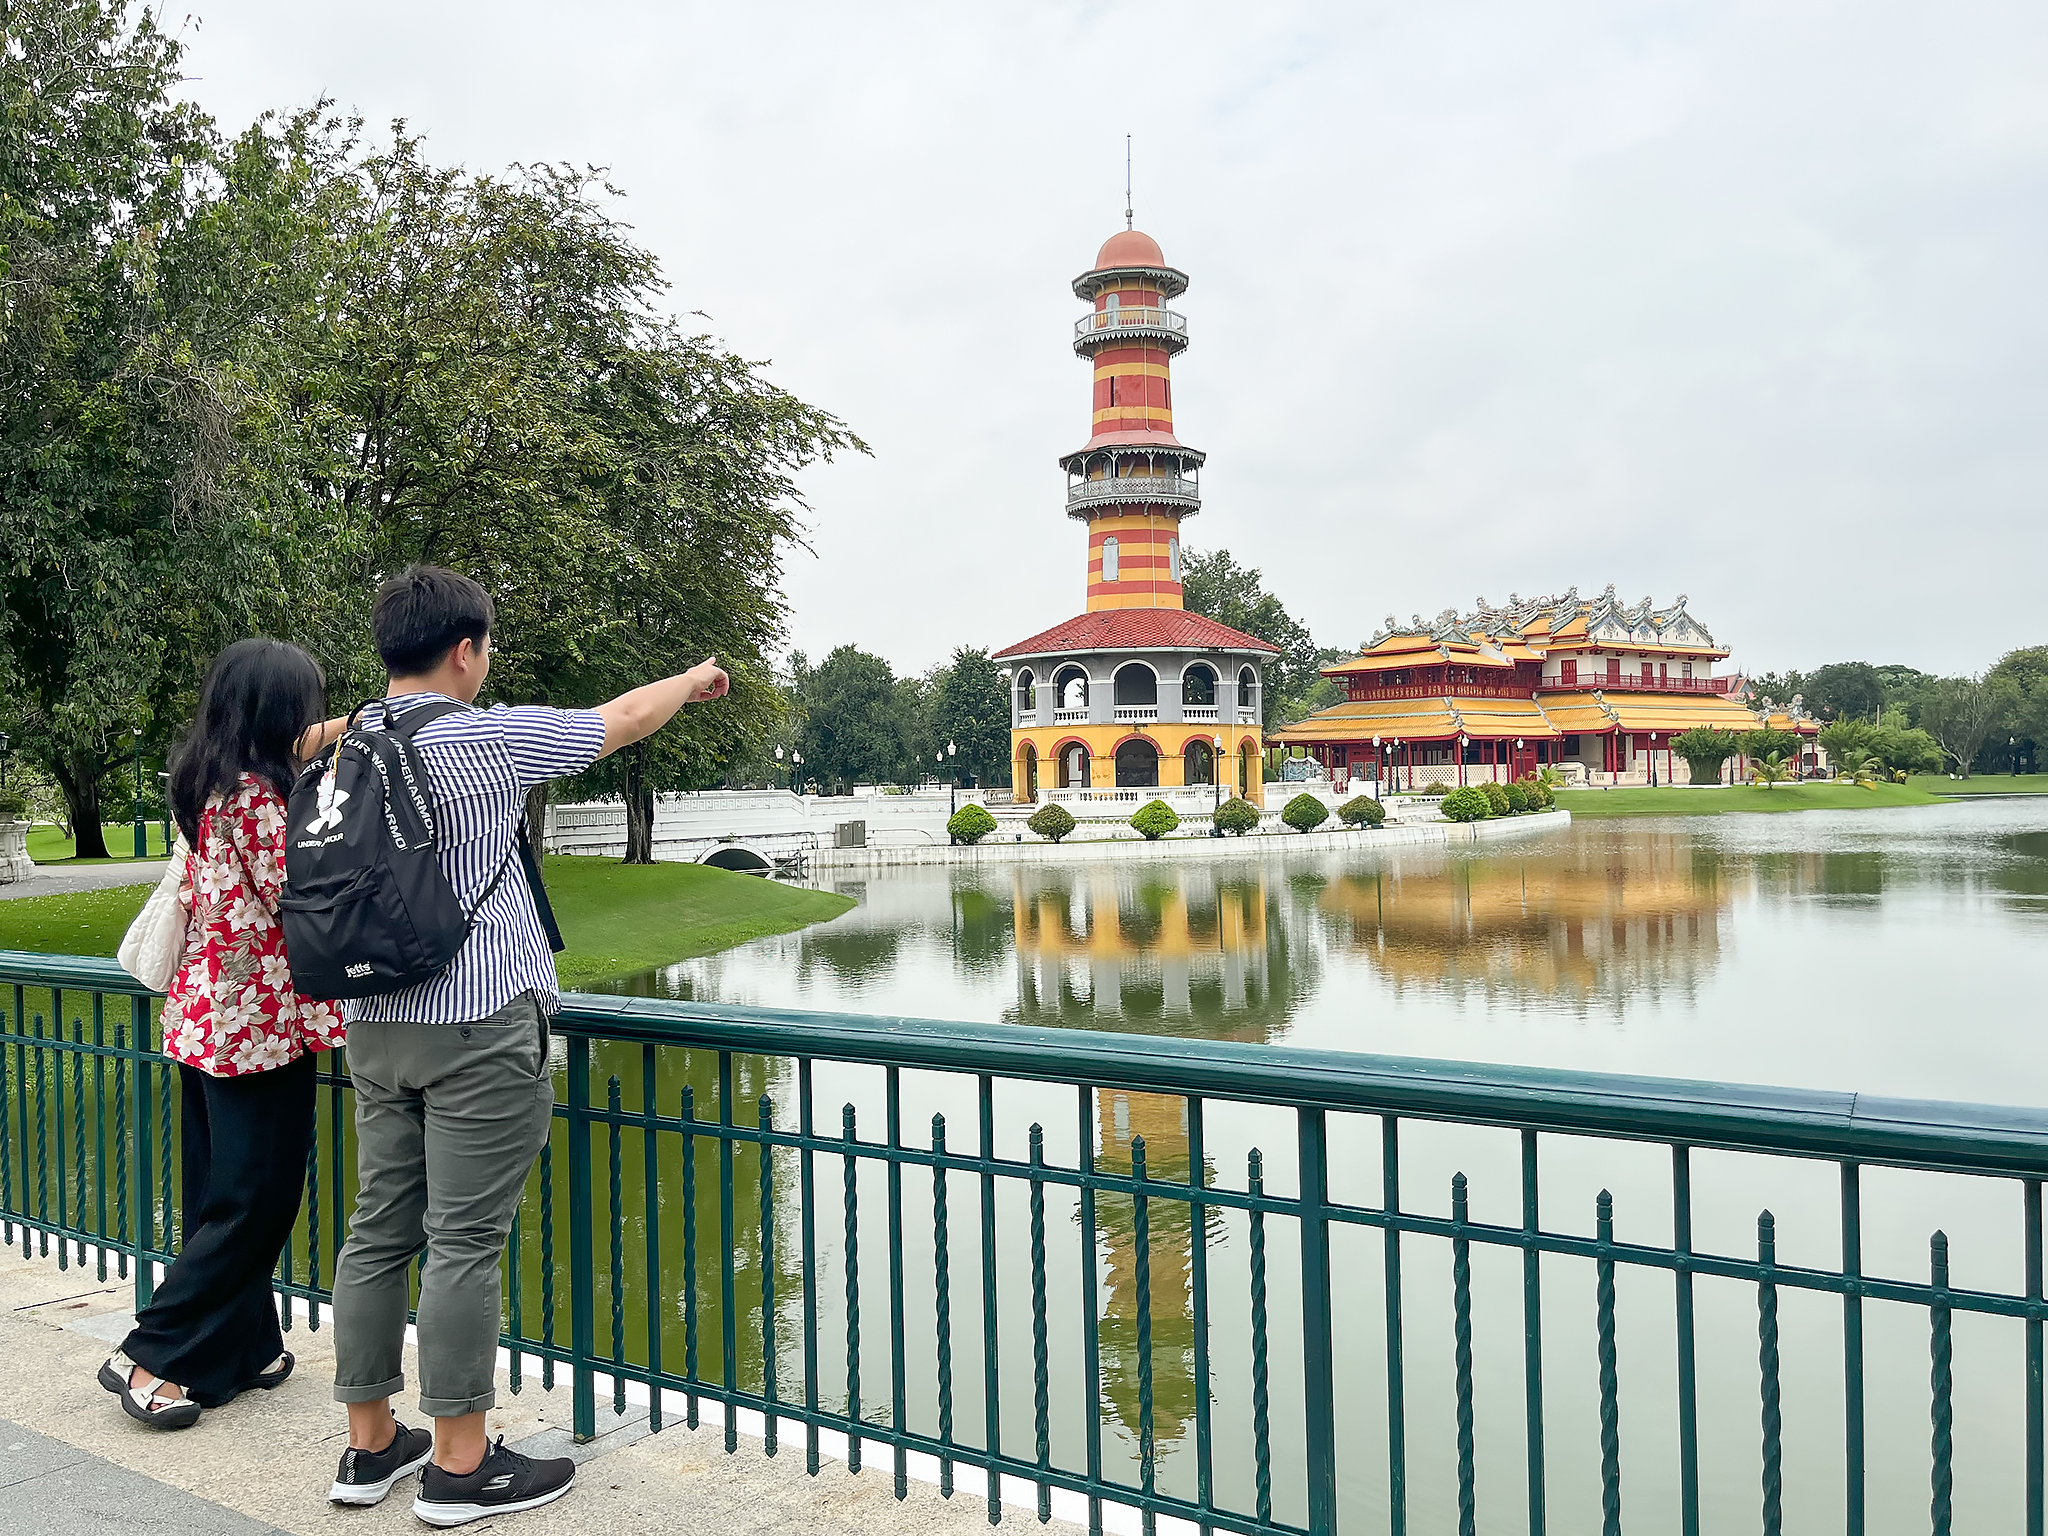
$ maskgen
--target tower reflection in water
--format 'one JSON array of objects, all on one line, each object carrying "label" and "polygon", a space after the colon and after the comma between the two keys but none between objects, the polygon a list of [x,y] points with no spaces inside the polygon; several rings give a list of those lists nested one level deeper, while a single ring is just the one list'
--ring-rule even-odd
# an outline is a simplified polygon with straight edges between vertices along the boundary
[{"label": "tower reflection in water", "polygon": [[[1639,834],[1607,844],[1546,849],[1521,859],[1420,857],[1337,871],[1310,862],[1147,871],[1019,871],[1011,877],[1017,991],[1010,1021],[1041,1026],[1136,1029],[1221,1040],[1264,1042],[1284,1036],[1290,1017],[1322,980],[1325,955],[1360,958],[1397,992],[1422,987],[1494,1003],[1622,1010],[1630,1001],[1693,991],[1716,966],[1727,891],[1720,864],[1684,835]],[[1141,1276],[1134,1200],[1105,1194],[1097,1201],[1103,1307],[1097,1324],[1104,1408],[1134,1439],[1140,1432],[1139,1295],[1149,1304],[1154,1436],[1163,1451],[1189,1431],[1196,1409],[1192,1272],[1194,1237],[1191,1208],[1178,1200],[1148,1200],[1147,1263]],[[1142,1137],[1148,1178],[1185,1187],[1191,1176],[1188,1105],[1181,1098],[1104,1089],[1095,1094],[1098,1160],[1108,1171],[1129,1172],[1134,1142]],[[1212,1211],[1212,1238],[1227,1236],[1228,1222]]]}]

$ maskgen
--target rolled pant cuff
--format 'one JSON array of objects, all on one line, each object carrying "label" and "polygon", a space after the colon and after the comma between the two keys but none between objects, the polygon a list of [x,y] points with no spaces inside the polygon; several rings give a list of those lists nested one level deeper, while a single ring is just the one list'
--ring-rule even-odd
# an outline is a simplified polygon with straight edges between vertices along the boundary
[{"label": "rolled pant cuff", "polygon": [[337,1383],[333,1390],[334,1400],[341,1403],[356,1403],[373,1402],[394,1396],[405,1388],[405,1379],[401,1373],[381,1383],[363,1386],[347,1386]]},{"label": "rolled pant cuff", "polygon": [[477,1395],[467,1398],[438,1398],[422,1395],[418,1402],[422,1413],[431,1418],[458,1417],[487,1411],[496,1405],[496,1390],[492,1387]]}]

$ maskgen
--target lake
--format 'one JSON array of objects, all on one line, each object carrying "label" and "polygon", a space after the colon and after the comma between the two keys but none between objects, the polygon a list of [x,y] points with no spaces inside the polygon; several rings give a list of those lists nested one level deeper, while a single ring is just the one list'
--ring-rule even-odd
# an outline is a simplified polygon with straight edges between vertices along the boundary
[{"label": "lake", "polygon": [[[730,1002],[1028,1024],[1996,1103],[2048,1103],[2041,997],[2048,930],[2048,799],[2010,799],[1901,810],[1580,822],[1518,841],[1460,849],[1319,852],[1311,840],[1249,844],[1244,858],[1165,867],[908,868],[830,884],[860,904],[831,923],[619,981],[615,990]],[[2021,1257],[2014,1185],[1877,1171],[1866,1176],[1866,1270],[1924,1279],[1928,1232],[1940,1224],[1954,1241],[1957,1285],[2017,1285]],[[1704,1529],[1753,1529],[1757,1480],[1755,1287],[1701,1280],[1699,1310]],[[1785,1295],[1787,1529],[1839,1528],[1842,1516],[1840,1307],[1820,1297]],[[1958,1318],[1958,1528],[2018,1529],[2020,1362],[2018,1325]],[[1632,1528],[1676,1527],[1670,1281],[1624,1270],[1620,1304],[1626,1503]],[[1831,1166],[1696,1154],[1694,1228],[1701,1249],[1753,1254],[1756,1211],[1776,1212],[1782,1262],[1832,1264],[1840,1255]],[[1926,1526],[1926,1314],[1872,1303],[1868,1309],[1871,1531]],[[1590,1274],[1585,1264],[1544,1261],[1552,1530],[1598,1527]],[[1408,1432],[1412,1529],[1454,1529],[1446,1244],[1407,1240]],[[1481,1530],[1522,1530],[1520,1262],[1508,1252],[1475,1252]],[[1339,1320],[1341,1444],[1365,1448],[1347,1459],[1339,1499],[1348,1526],[1371,1528],[1386,1498],[1377,1235],[1358,1233]],[[1544,1225],[1590,1234],[1594,1193],[1614,1192],[1619,1237],[1670,1241],[1668,1153],[1545,1137]],[[1185,1291],[1193,1235],[1182,1211],[1151,1228],[1150,1287],[1162,1486],[1192,1494],[1192,1317]],[[1498,1132],[1408,1124],[1403,1130],[1403,1206],[1443,1212],[1452,1171],[1470,1175],[1475,1220],[1518,1221],[1514,1142]],[[1219,1496],[1247,1500],[1250,1472],[1241,1372],[1247,1324],[1223,1300],[1243,1296],[1243,1221],[1217,1217],[1210,1232]],[[1135,1448],[1130,1338],[1133,1233],[1103,1201],[1102,1413],[1126,1460]],[[1188,1177],[1186,1109],[1176,1098],[1101,1092],[1085,1122],[1106,1167],[1128,1167],[1131,1138],[1143,1134],[1155,1177]],[[1212,1183],[1243,1188],[1245,1153],[1262,1146],[1276,1188],[1291,1180],[1291,1130],[1270,1111],[1214,1104],[1204,1129]],[[1028,1122],[1045,1122],[1049,1160],[1071,1163],[1079,1144],[1071,1091],[1003,1085],[997,1151],[1020,1156]],[[1378,1140],[1369,1121],[1333,1131],[1339,1197],[1377,1203]],[[972,1085],[906,1075],[905,1126],[943,1109],[963,1140],[972,1128]],[[879,1073],[820,1067],[818,1118],[831,1122],[842,1099],[879,1125]],[[1276,1445],[1275,1512],[1300,1519],[1297,1449]],[[1299,1389],[1285,1332],[1274,1335],[1276,1433]],[[711,1105],[710,1060],[678,1052],[662,1093],[689,1083]],[[911,1209],[906,1273],[929,1273],[929,1199]],[[745,1092],[789,1097],[786,1065],[742,1063]],[[1029,1390],[1002,1394],[1005,1443],[1030,1443]],[[890,1261],[875,1220],[862,1229],[861,1268],[879,1275]],[[1081,1367],[1055,1350],[1055,1402],[1074,1402]],[[1062,1240],[1054,1292],[1077,1295],[1078,1255]],[[1003,1316],[1003,1352],[1028,1364],[1030,1341]],[[1056,1420],[1055,1455],[1076,1452],[1077,1414]],[[911,1381],[928,1327],[911,1292]],[[975,1305],[955,1300],[961,1339],[980,1327]],[[1275,1294],[1291,1283],[1284,1252],[1275,1256]],[[1026,1214],[1000,1208],[998,1228],[1015,1233]],[[980,1424],[970,1383],[957,1413]]]}]

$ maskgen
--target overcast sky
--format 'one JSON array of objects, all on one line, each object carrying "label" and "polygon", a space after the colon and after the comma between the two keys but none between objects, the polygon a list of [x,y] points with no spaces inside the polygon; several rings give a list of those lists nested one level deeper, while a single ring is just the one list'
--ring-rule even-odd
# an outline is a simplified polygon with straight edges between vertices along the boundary
[{"label": "overcast sky", "polygon": [[1135,135],[1136,220],[1189,275],[1190,350],[1175,364],[1178,435],[1211,455],[1190,547],[1228,546],[1328,645],[1357,645],[1386,616],[1565,589],[1690,597],[1692,610],[1753,671],[1855,658],[1971,671],[2048,631],[2048,8],[2038,3],[1711,0],[1700,3],[818,5],[495,0],[195,0],[189,89],[228,126],[327,94],[378,123],[405,116],[439,158],[484,171],[546,159],[603,164],[628,195],[621,211],[666,264],[675,311],[705,310],[718,337],[865,437],[874,455],[806,473],[814,555],[796,554],[788,574],[794,644],[814,655],[850,641],[920,671],[962,644],[1003,646],[1082,608],[1083,532],[1065,517],[1058,455],[1087,436],[1088,368],[1071,351],[1072,279],[1123,221],[1124,134]]}]

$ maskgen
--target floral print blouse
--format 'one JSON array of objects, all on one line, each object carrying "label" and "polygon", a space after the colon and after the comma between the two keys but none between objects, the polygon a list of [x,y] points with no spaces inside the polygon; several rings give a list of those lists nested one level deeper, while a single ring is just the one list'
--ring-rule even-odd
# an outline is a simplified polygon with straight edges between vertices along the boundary
[{"label": "floral print blouse", "polygon": [[343,1044],[344,1028],[339,1010],[328,1003],[300,999],[293,987],[278,910],[284,880],[285,804],[270,786],[245,773],[233,794],[212,796],[201,816],[180,899],[188,908],[186,954],[167,992],[163,1016],[166,1055],[217,1077],[233,1077],[282,1067],[310,1051],[330,1050]]}]

